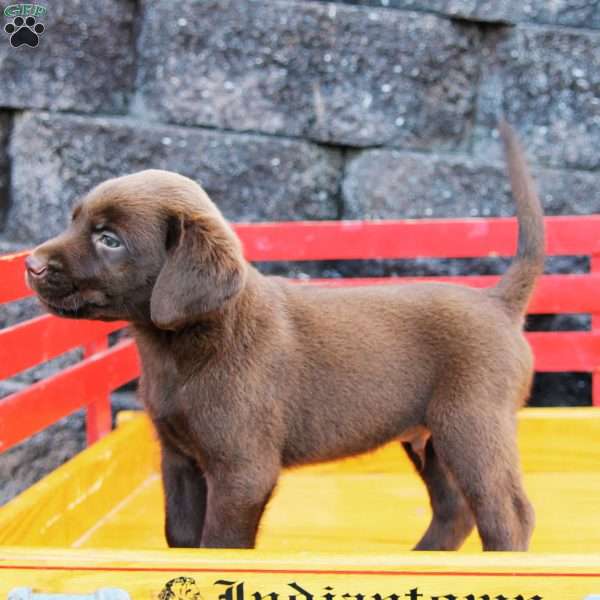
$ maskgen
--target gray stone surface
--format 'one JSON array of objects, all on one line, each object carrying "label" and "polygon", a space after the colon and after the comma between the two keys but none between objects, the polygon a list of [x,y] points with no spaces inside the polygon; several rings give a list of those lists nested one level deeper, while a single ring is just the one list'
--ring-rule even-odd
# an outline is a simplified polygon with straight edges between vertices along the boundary
[{"label": "gray stone surface", "polygon": [[[514,214],[514,202],[511,196],[508,178],[502,163],[476,160],[468,156],[428,155],[388,150],[370,150],[357,153],[348,163],[343,184],[344,218],[391,218],[505,216]],[[546,214],[591,214],[600,212],[600,173],[532,167],[532,171],[537,183]]]},{"label": "gray stone surface", "polygon": [[[2,82],[0,86],[0,105],[18,108],[49,108],[57,110],[73,110],[79,112],[122,112],[126,109],[128,96],[133,82],[134,49],[133,34],[134,0],[103,0],[96,2],[85,2],[81,0],[61,0],[48,4],[48,15],[38,20],[46,26],[36,49],[25,45],[15,48],[10,45],[7,34],[1,30],[0,61],[2,68]],[[2,27],[13,20],[2,16]]]},{"label": "gray stone surface", "polygon": [[582,32],[535,27],[521,27],[514,29],[503,29],[488,36],[483,58],[482,77],[478,100],[478,111],[474,136],[474,155],[493,158],[499,155],[498,138],[494,129],[497,114],[503,113],[516,127],[530,156],[535,160],[548,165],[588,169],[600,169],[600,32]]},{"label": "gray stone surface", "polygon": [[8,239],[38,242],[60,232],[66,226],[68,209],[78,197],[105,178],[150,168],[175,170],[200,182],[229,219],[240,221],[303,219],[329,219],[338,217],[338,195],[341,173],[341,155],[338,151],[322,148],[308,142],[261,136],[152,125],[127,119],[99,119],[43,113],[27,113],[16,119],[11,147],[12,163],[12,203],[5,232]]},{"label": "gray stone surface", "polygon": [[578,373],[536,373],[529,403],[530,406],[546,407],[569,406],[590,406],[592,399],[591,375],[583,373]]},{"label": "gray stone surface", "polygon": [[0,231],[2,228],[9,202],[9,171],[10,169],[7,150],[10,128],[10,118],[8,114],[0,112]]},{"label": "gray stone surface", "polygon": [[42,310],[40,303],[33,297],[28,298],[4,304],[0,304],[0,329],[8,327],[33,318],[41,314]]},{"label": "gray stone surface", "polygon": [[274,0],[182,0],[175,15],[170,0],[146,2],[138,48],[140,69],[133,109],[142,117],[174,122],[306,137],[323,142],[358,146],[386,144],[415,148],[458,147],[465,139],[473,113],[478,67],[478,29],[432,15],[379,9],[362,9],[342,5]]},{"label": "gray stone surface", "polygon": [[[387,7],[423,11],[429,11],[476,21],[513,23],[526,22],[533,22],[583,28],[600,28],[600,0],[433,0],[335,0],[347,4],[355,5]],[[320,0],[329,2],[332,0]]]}]

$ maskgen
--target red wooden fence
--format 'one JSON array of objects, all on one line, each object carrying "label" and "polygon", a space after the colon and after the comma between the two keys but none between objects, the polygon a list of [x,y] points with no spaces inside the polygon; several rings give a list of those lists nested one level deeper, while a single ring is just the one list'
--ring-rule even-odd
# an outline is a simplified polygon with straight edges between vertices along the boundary
[{"label": "red wooden fence", "polygon": [[[110,392],[139,375],[139,361],[133,341],[124,340],[109,348],[108,335],[126,324],[67,320],[45,315],[0,331],[0,380],[79,347],[85,348],[81,361],[0,401],[0,453],[80,408],[87,408],[87,442],[91,444],[110,430]],[[466,219],[363,222],[310,222],[239,224],[236,229],[244,244],[247,258],[252,261],[282,261],[413,258],[475,258],[489,256],[513,256],[516,246],[516,223],[514,219]],[[577,371],[593,373],[593,404],[600,406],[600,216],[583,217],[550,217],[546,219],[548,255],[582,255],[590,257],[590,274],[548,275],[540,279],[529,308],[530,313],[586,313],[592,315],[592,331],[531,333],[527,336],[535,352],[537,371]],[[24,282],[24,253],[0,257],[0,304],[14,301],[32,295]],[[428,279],[461,283],[481,287],[493,286],[498,277],[476,276],[472,277],[402,278],[376,278],[313,280],[307,283],[322,285],[382,285]]]}]

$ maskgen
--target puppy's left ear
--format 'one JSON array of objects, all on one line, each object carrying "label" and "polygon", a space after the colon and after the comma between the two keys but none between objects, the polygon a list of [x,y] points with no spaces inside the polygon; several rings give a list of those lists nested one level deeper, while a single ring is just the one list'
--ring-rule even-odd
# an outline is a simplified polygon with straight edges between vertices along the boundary
[{"label": "puppy's left ear", "polygon": [[171,216],[168,221],[166,241],[167,251],[167,258],[153,288],[151,299],[151,319],[156,326],[162,329],[174,330],[199,319],[202,315],[219,309],[230,299],[239,293],[245,281],[246,265],[242,255],[241,244],[226,224],[211,219],[191,218],[183,216]]}]

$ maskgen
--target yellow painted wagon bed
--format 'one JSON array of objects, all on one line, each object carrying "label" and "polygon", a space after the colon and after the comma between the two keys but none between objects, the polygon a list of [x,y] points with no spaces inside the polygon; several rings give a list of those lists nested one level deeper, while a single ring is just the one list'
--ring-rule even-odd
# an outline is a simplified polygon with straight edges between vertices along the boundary
[{"label": "yellow painted wagon bed", "polygon": [[[135,347],[129,339],[109,345],[107,335],[123,324],[73,323],[46,316],[0,331],[0,379],[79,346],[85,349],[83,361],[0,401],[0,449],[4,450],[81,406],[87,407],[89,448],[0,509],[0,599],[13,590],[15,600],[36,594],[91,594],[102,588],[118,588],[136,599],[243,600],[421,600],[584,599],[600,595],[600,412],[597,407],[570,409],[527,409],[521,413],[519,435],[526,486],[538,518],[530,552],[526,554],[483,554],[475,533],[460,553],[410,553],[431,517],[425,490],[397,443],[358,458],[288,471],[282,478],[261,527],[256,551],[170,550],[165,547],[158,448],[146,417],[138,413],[121,413],[118,427],[110,433],[109,391],[138,375]],[[461,221],[305,224],[240,226],[238,230],[251,260],[385,258],[415,256],[415,246],[424,257],[510,255],[514,250],[515,222],[507,219],[475,220]],[[595,402],[599,401],[600,333],[600,279],[595,241],[600,239],[600,217],[547,219],[549,253],[591,256],[591,273],[543,276],[529,311],[592,314],[591,331],[534,333],[529,335],[538,371],[580,371],[592,373]],[[0,288],[0,302],[11,302],[28,294],[21,284],[23,254],[0,259],[0,274],[9,284]],[[480,286],[493,283],[494,277],[462,278],[462,282]],[[97,594],[98,600],[124,598],[114,591]]]},{"label": "yellow painted wagon bed", "polygon": [[193,578],[203,598],[242,600],[235,586],[244,581],[244,597],[252,598],[254,593],[304,596],[288,584],[295,582],[315,597],[327,594],[326,586],[334,587],[332,593],[396,595],[409,598],[411,588],[428,597],[481,595],[532,598],[583,598],[600,590],[600,526],[597,515],[600,503],[600,410],[592,409],[527,409],[520,418],[520,442],[527,490],[536,508],[538,521],[530,554],[482,555],[476,533],[471,536],[461,554],[408,552],[428,523],[430,514],[426,492],[398,444],[392,444],[374,453],[352,459],[289,471],[284,475],[264,518],[256,551],[199,550],[192,552],[166,550],[163,532],[162,494],[158,461],[158,447],[146,416],[123,412],[117,429],[0,510],[0,598],[15,587],[31,587],[54,592],[86,593],[106,586],[122,588],[137,598],[156,597],[170,580],[180,577]]}]

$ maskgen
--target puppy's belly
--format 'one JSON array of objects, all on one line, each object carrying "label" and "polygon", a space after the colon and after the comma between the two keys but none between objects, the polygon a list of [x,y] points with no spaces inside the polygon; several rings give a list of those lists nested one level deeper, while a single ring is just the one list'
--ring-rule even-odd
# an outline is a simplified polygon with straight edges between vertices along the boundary
[{"label": "puppy's belly", "polygon": [[408,443],[419,457],[423,457],[426,444],[431,434],[423,424],[421,412],[416,410],[409,416],[401,413],[372,415],[371,419],[359,419],[330,418],[334,415],[322,415],[315,420],[305,421],[290,431],[282,455],[283,466],[288,466],[327,461],[368,452],[394,440]]}]

